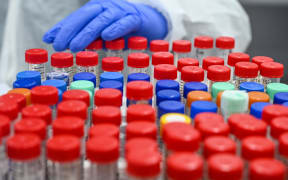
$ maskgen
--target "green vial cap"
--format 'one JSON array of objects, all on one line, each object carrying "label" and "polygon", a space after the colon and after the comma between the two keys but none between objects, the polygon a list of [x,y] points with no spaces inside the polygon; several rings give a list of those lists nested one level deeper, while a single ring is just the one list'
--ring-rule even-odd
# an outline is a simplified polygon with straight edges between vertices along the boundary
[{"label": "green vial cap", "polygon": [[217,97],[218,93],[226,90],[235,90],[235,86],[233,84],[225,82],[215,82],[217,83],[213,83],[212,88],[212,96],[214,100]]},{"label": "green vial cap", "polygon": [[283,92],[288,92],[288,86],[287,84],[279,83],[269,83],[267,86],[267,93],[270,97],[270,99],[273,103],[274,97],[274,96],[276,93]]},{"label": "green vial cap", "polygon": [[91,101],[90,105],[91,105],[95,104],[93,102],[94,97],[93,99],[94,95],[94,84],[92,82],[85,80],[80,80],[76,81],[73,81],[70,86],[70,89],[76,89],[85,90],[89,93],[90,97],[90,103]]}]

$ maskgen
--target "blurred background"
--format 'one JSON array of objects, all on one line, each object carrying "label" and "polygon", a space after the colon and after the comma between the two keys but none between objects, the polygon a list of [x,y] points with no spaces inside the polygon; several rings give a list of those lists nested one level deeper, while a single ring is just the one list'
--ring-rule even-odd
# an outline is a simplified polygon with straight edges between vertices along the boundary
[{"label": "blurred background", "polygon": [[[275,59],[275,60],[284,64],[286,70],[284,78],[282,78],[282,81],[288,83],[288,75],[287,71],[288,65],[288,24],[287,20],[288,14],[288,0],[239,0],[248,13],[250,17],[252,28],[252,35],[253,39],[251,44],[247,51],[252,57],[258,55],[269,56]],[[0,8],[0,49],[1,47],[3,29],[3,25],[6,15],[8,0],[2,0]]]}]

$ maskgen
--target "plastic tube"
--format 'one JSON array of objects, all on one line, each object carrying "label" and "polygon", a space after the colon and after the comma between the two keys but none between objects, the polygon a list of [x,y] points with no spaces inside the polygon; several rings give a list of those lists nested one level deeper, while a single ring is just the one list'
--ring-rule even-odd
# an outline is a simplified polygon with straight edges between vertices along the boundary
[{"label": "plastic tube", "polygon": [[208,81],[207,83],[208,87],[208,92],[211,92],[213,84],[216,82],[229,82],[230,80],[231,71],[229,67],[221,65],[213,65],[208,67],[207,77]]},{"label": "plastic tube", "polygon": [[257,82],[258,70],[258,65],[254,63],[248,62],[239,62],[235,64],[235,83],[236,89],[239,89],[240,84],[244,82]]},{"label": "plastic tube", "polygon": [[284,73],[284,68],[283,64],[282,64],[275,62],[265,62],[260,65],[260,73],[262,81],[261,83],[264,85],[266,91],[266,89],[268,84],[271,83],[280,83],[280,79],[283,77]]},{"label": "plastic tube", "polygon": [[47,71],[45,66],[48,61],[48,53],[46,50],[42,49],[29,49],[25,51],[25,62],[28,63],[28,70],[31,71],[36,71],[40,72],[41,76],[41,80],[45,80],[46,78],[46,71]]},{"label": "plastic tube", "polygon": [[217,51],[217,55],[225,60],[225,65],[227,65],[228,55],[232,52],[235,47],[235,39],[232,37],[225,36],[221,36],[217,38],[216,39],[216,45]]},{"label": "plastic tube", "polygon": [[173,46],[172,48],[174,55],[174,63],[172,64],[177,65],[178,60],[182,58],[184,58],[191,57],[191,53],[192,45],[190,41],[186,40],[174,40],[172,46]]},{"label": "plastic tube", "polygon": [[194,46],[196,49],[196,59],[200,60],[199,61],[200,66],[202,66],[203,59],[211,54],[211,50],[213,49],[214,41],[214,39],[212,37],[208,36],[196,36],[194,40]]},{"label": "plastic tube", "polygon": [[225,64],[224,59],[217,57],[211,56],[206,57],[204,58],[202,63],[202,67],[204,71],[204,83],[207,84],[208,84],[207,81],[207,75],[208,67],[214,65],[223,65]]}]

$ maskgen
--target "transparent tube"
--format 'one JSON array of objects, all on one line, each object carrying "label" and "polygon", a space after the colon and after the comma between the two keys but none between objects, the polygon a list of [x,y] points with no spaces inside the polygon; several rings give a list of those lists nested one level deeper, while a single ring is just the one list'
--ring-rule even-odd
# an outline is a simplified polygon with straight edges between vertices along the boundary
[{"label": "transparent tube", "polygon": [[280,79],[282,78],[271,78],[262,76],[261,79],[261,83],[264,87],[265,89],[265,93],[266,91],[267,85],[270,83],[280,83]]},{"label": "transparent tube", "polygon": [[11,171],[9,177],[9,179],[14,180],[45,180],[45,167],[43,167],[43,162],[40,157],[36,159],[28,161],[20,161],[10,160],[10,167]]},{"label": "transparent tube", "polygon": [[36,71],[40,72],[41,76],[41,81],[45,81],[46,77],[45,78],[46,74],[46,70],[45,63],[41,64],[28,64],[28,70],[31,71]]},{"label": "transparent tube", "polygon": [[190,52],[186,53],[178,53],[174,52],[174,65],[176,65],[177,67],[178,60],[182,58],[184,58],[191,57],[191,53]]},{"label": "transparent tube", "polygon": [[184,99],[184,88],[185,82],[182,80],[180,80],[179,83],[179,89],[181,97],[181,102],[184,103],[185,102]]},{"label": "transparent tube", "polygon": [[229,67],[231,71],[230,78],[230,82],[233,83],[234,83],[236,78],[234,73],[235,69],[235,67],[233,66],[229,66],[228,64],[228,68]]},{"label": "transparent tube", "polygon": [[128,53],[130,54],[131,53],[147,53],[146,49],[138,49],[140,50],[134,49],[129,49]]},{"label": "transparent tube", "polygon": [[207,85],[208,85],[207,71],[208,70],[204,70],[204,79],[203,83]]},{"label": "transparent tube", "polygon": [[204,49],[196,48],[196,58],[199,62],[200,67],[202,67],[202,65],[203,59],[210,55],[210,53],[211,49]]},{"label": "transparent tube", "polygon": [[90,163],[90,165],[88,168],[87,173],[87,178],[86,176],[85,180],[114,180],[118,179],[117,176],[117,162],[113,162],[113,163],[106,164],[102,164]]},{"label": "transparent tube", "polygon": [[[8,160],[6,156],[5,150],[5,146],[3,145],[1,146],[0,147],[0,179],[4,179],[2,180],[6,179],[4,178],[7,177],[9,168],[9,165]],[[5,143],[6,145],[6,142]]]},{"label": "transparent tube", "polygon": [[68,88],[70,84],[73,80],[73,67],[61,68],[59,68],[53,67],[50,73],[47,73],[46,79],[49,80],[49,79],[53,79],[64,80],[66,83]]},{"label": "transparent tube", "polygon": [[287,168],[288,166],[288,157],[284,156],[281,156],[280,154],[279,158],[280,162],[281,160],[283,164],[284,163]]},{"label": "transparent tube", "polygon": [[257,78],[243,78],[236,76],[235,79],[235,85],[236,89],[239,89],[240,84],[244,82],[257,82]]},{"label": "transparent tube", "polygon": [[144,100],[131,100],[127,99],[127,108],[129,105],[138,104],[145,104],[152,105],[152,99],[148,100],[142,99]]},{"label": "transparent tube", "polygon": [[79,66],[78,64],[76,72],[78,73],[81,72],[88,72],[93,73],[96,77],[96,87],[100,86],[99,85],[100,79],[99,71],[99,67],[98,65],[94,66]]},{"label": "transparent tube", "polygon": [[149,72],[149,67],[141,68],[128,67],[128,75],[134,73],[144,73],[150,75],[149,73],[150,71]]},{"label": "transparent tube", "polygon": [[103,74],[102,67],[102,60],[105,56],[105,51],[101,49],[97,49],[99,50],[85,50],[88,51],[92,51],[97,53],[98,55],[98,59],[99,59],[98,64],[99,68],[98,75],[99,77],[102,72]]},{"label": "transparent tube", "polygon": [[218,48],[217,51],[217,53],[219,57],[224,59],[224,65],[227,65],[228,57],[229,54],[232,53],[232,49],[224,49]]},{"label": "transparent tube", "polygon": [[187,104],[185,104],[185,114],[190,117],[191,111],[190,113],[191,109],[191,106],[187,106]]},{"label": "transparent tube", "polygon": [[124,58],[123,50],[112,50],[108,49],[106,54],[108,58],[109,57],[117,57]]},{"label": "transparent tube", "polygon": [[83,176],[82,161],[79,159],[72,162],[63,163],[53,162],[49,160],[47,161],[48,167],[48,175],[50,180],[79,180],[83,179]]}]

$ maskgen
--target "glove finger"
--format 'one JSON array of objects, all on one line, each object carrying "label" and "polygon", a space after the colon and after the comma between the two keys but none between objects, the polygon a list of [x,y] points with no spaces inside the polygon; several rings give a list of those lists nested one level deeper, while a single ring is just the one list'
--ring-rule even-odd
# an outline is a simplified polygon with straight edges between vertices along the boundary
[{"label": "glove finger", "polygon": [[138,16],[134,15],[129,15],[122,18],[111,25],[104,30],[101,35],[102,39],[106,40],[107,41],[113,40],[119,38],[136,31],[140,28],[141,24],[141,20]]},{"label": "glove finger", "polygon": [[66,19],[55,38],[53,44],[54,49],[57,51],[62,51],[67,49],[70,42],[78,33],[84,27],[94,18],[104,10],[100,4],[89,4],[84,6],[71,15],[68,19]]},{"label": "glove finger", "polygon": [[90,43],[99,37],[103,29],[109,25],[123,16],[121,11],[119,11],[115,9],[111,10],[107,10],[102,13],[95,18],[87,25],[74,37],[69,46],[71,51],[74,52],[80,51],[87,47]]}]

